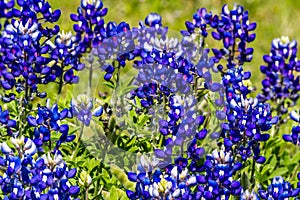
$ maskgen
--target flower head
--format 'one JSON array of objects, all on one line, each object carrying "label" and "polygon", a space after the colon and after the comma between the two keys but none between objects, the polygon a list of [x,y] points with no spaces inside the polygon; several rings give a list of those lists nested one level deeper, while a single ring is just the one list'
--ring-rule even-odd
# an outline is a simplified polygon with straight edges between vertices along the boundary
[{"label": "flower head", "polygon": [[102,115],[103,111],[103,107],[100,105],[95,108],[94,107],[95,104],[99,104],[99,102],[93,102],[95,101],[91,98],[90,98],[85,94],[80,94],[82,95],[78,95],[76,100],[73,99],[71,102],[71,111],[73,116],[77,116],[80,121],[85,124],[83,125],[89,126],[90,124],[91,119],[92,121],[92,116],[98,117]]},{"label": "flower head", "polygon": [[267,65],[260,68],[262,73],[265,74],[265,78],[262,82],[263,87],[262,90],[263,93],[259,96],[262,101],[270,100],[276,102],[280,104],[282,113],[285,114],[287,111],[283,102],[286,99],[291,99],[293,103],[289,104],[292,106],[296,103],[299,97],[300,85],[300,76],[296,73],[300,71],[300,61],[297,60],[297,42],[294,40],[290,41],[288,37],[282,37],[273,40],[270,54],[263,57],[263,58]]}]

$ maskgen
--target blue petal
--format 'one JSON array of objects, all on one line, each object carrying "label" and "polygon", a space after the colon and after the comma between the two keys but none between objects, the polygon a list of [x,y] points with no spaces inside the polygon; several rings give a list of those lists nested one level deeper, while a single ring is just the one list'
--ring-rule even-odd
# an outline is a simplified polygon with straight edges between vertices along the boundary
[{"label": "blue petal", "polygon": [[76,195],[80,192],[80,188],[77,186],[71,186],[69,190],[69,194],[72,195]]},{"label": "blue petal", "polygon": [[137,174],[133,172],[128,172],[127,175],[129,180],[133,182],[136,182],[137,180]]},{"label": "blue petal", "polygon": [[30,126],[35,126],[36,127],[37,126],[37,122],[35,118],[33,116],[29,116],[27,119],[28,122]]}]

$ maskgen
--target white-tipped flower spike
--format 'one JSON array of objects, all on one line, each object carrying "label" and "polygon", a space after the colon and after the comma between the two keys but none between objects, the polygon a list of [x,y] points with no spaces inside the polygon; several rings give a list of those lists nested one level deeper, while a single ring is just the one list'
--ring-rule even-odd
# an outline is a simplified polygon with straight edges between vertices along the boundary
[{"label": "white-tipped flower spike", "polygon": [[81,5],[84,9],[87,5],[87,0],[82,0],[81,3]]},{"label": "white-tipped flower spike", "polygon": [[218,159],[219,158],[219,154],[217,150],[218,149],[214,149],[212,153],[212,154],[215,159]]},{"label": "white-tipped flower spike", "polygon": [[59,154],[56,152],[54,156],[54,160],[56,165],[61,165],[59,164],[63,163],[63,159],[61,154]]},{"label": "white-tipped flower spike", "polygon": [[300,122],[300,119],[299,114],[295,113],[297,112],[293,110],[290,114],[290,118],[294,121],[296,122]]},{"label": "white-tipped flower spike", "polygon": [[229,9],[227,4],[225,5],[224,5],[222,9],[223,13],[229,15],[230,13]]},{"label": "white-tipped flower spike", "polygon": [[49,97],[46,101],[46,106],[50,111],[51,108],[50,101]]},{"label": "white-tipped flower spike", "polygon": [[33,143],[31,139],[27,139],[27,140],[24,146],[24,150],[30,149]]},{"label": "white-tipped flower spike", "polygon": [[5,154],[9,154],[13,153],[12,149],[8,146],[6,142],[2,142],[4,143],[0,144],[1,146],[1,151]]},{"label": "white-tipped flower spike", "polygon": [[13,153],[12,149],[8,146],[6,142],[3,142],[1,145],[1,149],[2,153],[7,154],[9,154]]},{"label": "white-tipped flower spike", "polygon": [[230,104],[232,107],[233,108],[239,107],[238,106],[237,102],[233,99],[230,101]]},{"label": "white-tipped flower spike", "polygon": [[171,174],[174,179],[177,179],[178,175],[178,170],[176,165],[175,167],[173,167],[172,171],[171,169]]},{"label": "white-tipped flower spike", "polygon": [[30,155],[34,155],[37,151],[36,145],[35,144],[31,139],[27,139],[26,144],[25,142],[24,150],[25,154]]},{"label": "white-tipped flower spike", "polygon": [[180,196],[181,192],[182,191],[178,188],[173,192],[172,197],[176,198]]},{"label": "white-tipped flower spike", "polygon": [[191,176],[193,177],[190,177],[186,183],[188,185],[193,185],[197,183],[197,181],[196,176]]},{"label": "white-tipped flower spike", "polygon": [[24,136],[20,136],[22,137],[18,139],[19,138],[11,137],[10,140],[14,146],[18,149],[20,149],[20,147],[24,145],[24,138],[25,140]]}]

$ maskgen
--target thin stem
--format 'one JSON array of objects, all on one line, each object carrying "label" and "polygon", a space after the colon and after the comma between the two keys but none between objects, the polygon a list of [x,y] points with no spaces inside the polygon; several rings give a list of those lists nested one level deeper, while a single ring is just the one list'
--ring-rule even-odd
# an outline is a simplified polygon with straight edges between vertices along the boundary
[{"label": "thin stem", "polygon": [[160,134],[160,138],[158,148],[161,148],[163,145],[164,135]]},{"label": "thin stem", "polygon": [[[30,89],[28,87],[27,80],[24,81],[26,81],[25,84],[25,101],[30,102],[29,101],[29,94],[27,93],[29,93],[28,89]],[[25,103],[26,106],[26,102]]]},{"label": "thin stem", "polygon": [[84,123],[82,123],[82,124],[79,136],[77,142],[76,147],[74,153],[72,157],[75,158],[77,156],[79,149],[81,140],[83,133],[84,127]]},{"label": "thin stem", "polygon": [[115,113],[117,112],[117,108],[119,97],[118,91],[120,83],[119,84],[120,76],[120,66],[116,67],[115,66],[115,61],[113,61],[113,67],[117,69],[116,80],[116,85],[114,89],[115,90],[115,94],[116,102],[115,100],[116,106],[115,104],[113,112]]},{"label": "thin stem", "polygon": [[92,64],[90,64],[89,73],[89,78],[88,93],[89,97],[91,95],[92,87],[92,83],[93,71]]},{"label": "thin stem", "polygon": [[197,95],[198,85],[198,77],[195,78],[194,91],[194,95]]},{"label": "thin stem", "polygon": [[85,191],[85,200],[88,200],[88,188],[89,190],[88,186]]},{"label": "thin stem", "polygon": [[298,171],[300,167],[300,163],[299,162],[294,170],[293,174],[292,175],[291,180],[294,180],[296,176],[299,171]]},{"label": "thin stem", "polygon": [[183,158],[184,150],[184,141],[183,139],[181,146],[181,155]]},{"label": "thin stem", "polygon": [[[62,91],[63,83],[63,77],[64,67],[65,67],[63,63],[62,64],[61,69],[62,67],[62,73],[59,80],[59,86],[58,95],[60,95]],[[63,60],[62,62],[64,62]]]},{"label": "thin stem", "polygon": [[256,165],[254,158],[253,159],[251,171],[251,176],[250,183],[252,183],[251,190],[253,190],[255,185],[255,180],[254,176],[255,170],[255,163]]}]

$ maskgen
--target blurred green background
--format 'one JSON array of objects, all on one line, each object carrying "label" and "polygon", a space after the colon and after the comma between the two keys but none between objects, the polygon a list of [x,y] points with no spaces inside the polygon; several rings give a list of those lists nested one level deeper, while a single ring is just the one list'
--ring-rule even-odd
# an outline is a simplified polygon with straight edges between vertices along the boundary
[{"label": "blurred green background", "polygon": [[[260,89],[260,82],[263,76],[259,71],[260,65],[264,64],[262,60],[262,56],[269,53],[270,46],[272,39],[283,35],[298,40],[300,31],[300,1],[288,0],[279,0],[275,1],[271,0],[262,1],[258,0],[249,0],[245,1],[239,0],[234,1],[224,0],[129,0],[125,1],[111,0],[104,0],[103,2],[105,7],[108,7],[109,11],[104,20],[109,21],[109,20],[119,22],[124,21],[128,22],[131,26],[138,26],[139,20],[143,20],[148,13],[152,12],[156,12],[162,15],[164,25],[166,25],[172,30],[179,31],[185,28],[184,22],[187,20],[191,21],[193,13],[198,9],[196,8],[206,7],[208,11],[218,14],[221,13],[222,5],[226,3],[232,7],[234,3],[242,5],[245,9],[249,11],[249,16],[250,22],[256,21],[258,25],[256,30],[257,38],[250,46],[255,49],[254,57],[252,62],[246,66],[246,70],[251,70],[253,74],[252,79],[258,89]],[[53,9],[62,8],[62,16],[59,23],[64,30],[71,31],[73,23],[70,21],[69,17],[70,13],[76,13],[77,8],[80,4],[80,0],[69,0],[63,1],[53,0],[49,0]]]}]

